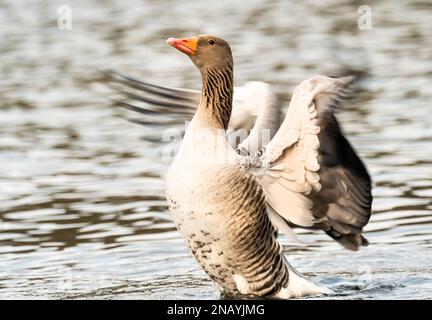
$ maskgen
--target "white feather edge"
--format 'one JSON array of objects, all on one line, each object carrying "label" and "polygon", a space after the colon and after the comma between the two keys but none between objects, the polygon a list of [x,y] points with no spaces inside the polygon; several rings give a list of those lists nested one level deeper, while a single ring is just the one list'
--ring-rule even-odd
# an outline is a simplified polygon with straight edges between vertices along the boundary
[{"label": "white feather edge", "polygon": [[305,243],[301,241],[297,235],[294,231],[281,216],[277,213],[269,206],[267,206],[267,213],[270,220],[274,227],[282,232],[288,239],[288,240],[301,245],[305,247]]},{"label": "white feather edge", "polygon": [[[262,157],[262,165],[267,167],[263,174],[259,174],[261,183],[266,194],[268,205],[274,211],[268,215],[280,229],[285,231],[292,238],[293,231],[285,229],[286,223],[281,223],[284,219],[302,226],[310,226],[315,222],[311,210],[311,201],[305,196],[313,190],[318,192],[321,188],[320,179],[318,172],[320,168],[318,161],[318,155],[319,141],[317,136],[320,130],[316,122],[317,111],[316,106],[313,102],[314,97],[320,94],[323,98],[336,95],[347,82],[352,80],[351,77],[335,79],[323,76],[316,76],[302,82],[294,91],[286,116],[278,131],[267,146]],[[282,169],[275,170],[277,165],[281,165]]]}]

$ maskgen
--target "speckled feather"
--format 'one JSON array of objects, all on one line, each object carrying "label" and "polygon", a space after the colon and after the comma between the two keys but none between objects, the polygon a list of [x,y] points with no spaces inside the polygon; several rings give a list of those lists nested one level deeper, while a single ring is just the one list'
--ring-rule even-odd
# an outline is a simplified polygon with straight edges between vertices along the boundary
[{"label": "speckled feather", "polygon": [[[194,176],[187,178],[196,181],[206,181],[193,187],[194,183],[186,183],[182,191],[169,188],[167,192],[168,202],[178,228],[187,242],[196,259],[207,273],[217,284],[224,294],[235,296],[242,294],[259,296],[272,295],[288,285],[288,270],[283,261],[281,247],[274,237],[275,230],[266,213],[266,202],[263,191],[256,178],[238,164],[233,166],[213,166],[209,168],[202,167],[194,172]],[[240,292],[234,280],[233,275],[241,275],[248,284],[248,291]]]}]

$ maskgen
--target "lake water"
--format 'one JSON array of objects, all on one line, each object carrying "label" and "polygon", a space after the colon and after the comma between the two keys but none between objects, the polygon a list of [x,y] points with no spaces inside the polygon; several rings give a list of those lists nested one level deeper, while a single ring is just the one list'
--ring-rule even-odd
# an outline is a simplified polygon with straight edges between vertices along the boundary
[{"label": "lake water", "polygon": [[360,29],[357,24],[359,2],[355,1],[227,1],[187,3],[183,1],[68,1],[72,14],[72,30],[62,30],[56,25],[62,1],[11,1],[0,3],[0,298],[141,299],[219,299],[219,293],[188,252],[171,219],[164,197],[163,177],[169,165],[161,160],[161,128],[146,128],[124,121],[129,114],[112,106],[109,100],[110,90],[102,83],[98,68],[108,68],[152,82],[173,86],[200,88],[199,74],[191,62],[165,43],[166,37],[213,33],[228,39],[233,49],[237,85],[249,80],[261,80],[271,83],[285,107],[296,84],[314,74],[339,75],[355,69],[363,74],[354,98],[342,107],[338,115],[346,134],[367,165],[374,182],[373,216],[364,231],[371,245],[356,252],[348,252],[324,235],[308,231],[298,231],[306,247],[291,246],[282,238],[289,261],[313,280],[334,289],[333,299],[432,299],[432,36],[431,1],[384,1],[371,5],[372,24],[370,29]]}]

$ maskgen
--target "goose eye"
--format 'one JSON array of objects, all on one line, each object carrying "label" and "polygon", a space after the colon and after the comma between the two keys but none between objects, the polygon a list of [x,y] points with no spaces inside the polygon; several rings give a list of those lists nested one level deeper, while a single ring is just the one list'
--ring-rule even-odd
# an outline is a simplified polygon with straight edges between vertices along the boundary
[{"label": "goose eye", "polygon": [[215,43],[213,39],[209,39],[208,42],[208,44],[213,45]]}]

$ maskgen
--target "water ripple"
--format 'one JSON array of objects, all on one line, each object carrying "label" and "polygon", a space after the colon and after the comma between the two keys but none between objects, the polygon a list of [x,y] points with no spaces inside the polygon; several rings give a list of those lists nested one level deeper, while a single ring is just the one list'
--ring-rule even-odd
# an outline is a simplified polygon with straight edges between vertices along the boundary
[{"label": "water ripple", "polygon": [[10,2],[0,6],[0,17],[7,28],[0,28],[0,54],[2,73],[0,81],[0,248],[0,298],[145,299],[218,298],[217,291],[189,254],[170,217],[165,200],[163,178],[168,166],[162,160],[161,128],[145,128],[125,122],[125,113],[112,107],[107,98],[111,91],[101,84],[96,68],[110,68],[151,81],[174,86],[200,87],[198,73],[183,59],[173,59],[164,38],[204,32],[221,34],[232,43],[236,66],[236,82],[240,84],[248,80],[263,80],[273,84],[279,98],[286,105],[296,83],[313,74],[341,74],[356,70],[364,74],[354,98],[341,108],[339,116],[345,132],[365,161],[374,179],[373,215],[365,231],[371,245],[357,252],[346,252],[324,234],[299,229],[299,235],[306,245],[294,245],[282,236],[281,240],[291,263],[314,280],[330,287],[336,293],[328,298],[379,299],[432,298],[432,292],[432,186],[432,120],[430,116],[432,24],[429,14],[430,5],[423,1],[400,3],[382,1],[373,5],[373,29],[359,31],[356,20],[357,2],[337,0],[324,5],[319,2],[298,3],[279,1],[220,1],[211,3],[212,10],[206,10],[207,4],[171,0],[169,6],[156,1],[73,1],[73,30],[58,31],[53,13],[57,11],[56,5],[34,0],[25,3]]}]

